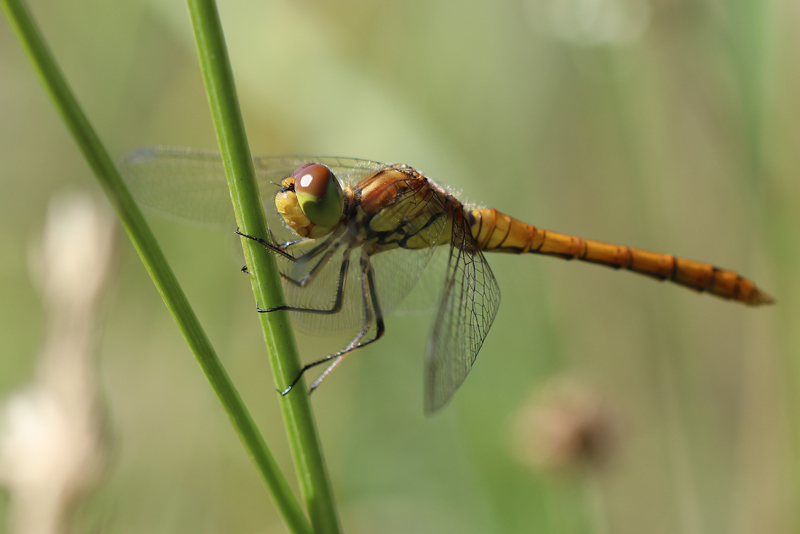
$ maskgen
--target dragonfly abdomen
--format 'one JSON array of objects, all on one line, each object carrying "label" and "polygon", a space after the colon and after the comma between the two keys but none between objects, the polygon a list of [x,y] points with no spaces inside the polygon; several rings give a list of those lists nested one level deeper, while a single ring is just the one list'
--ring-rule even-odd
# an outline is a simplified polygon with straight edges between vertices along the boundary
[{"label": "dragonfly abdomen", "polygon": [[532,253],[554,256],[569,260],[576,259],[618,269],[622,268],[661,280],[667,280],[700,292],[706,291],[722,298],[736,300],[752,306],[772,303],[773,299],[755,286],[753,282],[732,271],[718,268],[710,264],[688,260],[668,254],[655,253],[620,245],[614,245],[544,230],[521,222],[494,209],[478,209],[470,211],[471,229],[480,249],[489,252]]}]

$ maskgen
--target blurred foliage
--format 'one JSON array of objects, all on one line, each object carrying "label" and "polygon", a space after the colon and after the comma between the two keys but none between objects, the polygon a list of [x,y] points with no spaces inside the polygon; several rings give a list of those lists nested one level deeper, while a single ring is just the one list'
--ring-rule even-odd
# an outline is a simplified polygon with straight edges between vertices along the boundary
[{"label": "blurred foliage", "polygon": [[[746,274],[778,300],[776,307],[754,310],[629,274],[547,258],[494,255],[489,259],[503,291],[502,307],[470,377],[447,410],[430,420],[422,417],[422,368],[430,316],[389,318],[386,339],[354,355],[315,393],[313,402],[346,532],[734,533],[795,532],[798,527],[798,377],[800,286],[791,275],[800,268],[800,149],[799,10],[795,1],[511,0],[500,2],[245,0],[220,5],[253,153],[337,154],[410,164],[477,201],[541,227],[711,262]],[[123,242],[116,287],[105,318],[101,360],[115,449],[110,482],[80,511],[79,527],[107,532],[283,532],[283,526],[252,466],[132,249]],[[145,144],[216,147],[185,6],[181,1],[36,0],[31,7],[74,89],[103,138],[119,158]],[[8,393],[30,379],[45,312],[27,272],[30,243],[40,233],[49,196],[68,187],[97,187],[5,24],[0,27],[0,390]],[[212,340],[287,473],[291,466],[248,282],[239,272],[235,238],[153,220],[158,236]],[[563,375],[602,397],[616,428],[604,461],[567,471],[534,471],[518,457],[514,428],[532,392]],[[338,349],[343,340],[299,335],[301,352],[308,361]]]}]

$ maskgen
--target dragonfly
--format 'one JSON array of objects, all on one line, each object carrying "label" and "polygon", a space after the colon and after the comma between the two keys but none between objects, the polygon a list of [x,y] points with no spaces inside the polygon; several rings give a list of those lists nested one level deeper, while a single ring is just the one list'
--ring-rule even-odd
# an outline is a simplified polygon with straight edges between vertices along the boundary
[{"label": "dragonfly", "polygon": [[[300,329],[316,334],[347,331],[355,336],[345,348],[304,366],[292,384],[282,394],[288,394],[307,370],[327,363],[324,371],[308,388],[313,392],[347,355],[383,337],[386,315],[403,307],[435,309],[435,321],[428,341],[425,362],[424,409],[430,415],[445,407],[469,374],[498,311],[501,293],[484,253],[538,254],[623,269],[750,306],[770,305],[774,300],[741,274],[705,263],[620,245],[614,245],[550,231],[526,224],[493,208],[464,205],[453,191],[431,180],[410,166],[349,158],[300,156],[282,157],[269,156],[252,158],[270,226],[270,239],[238,233],[269,248],[281,258],[279,265],[287,305],[259,311],[291,310]],[[218,153],[187,148],[157,147],[138,150],[125,161],[122,172],[137,202],[148,210],[199,225],[222,229],[232,227],[234,219],[223,166]]]}]

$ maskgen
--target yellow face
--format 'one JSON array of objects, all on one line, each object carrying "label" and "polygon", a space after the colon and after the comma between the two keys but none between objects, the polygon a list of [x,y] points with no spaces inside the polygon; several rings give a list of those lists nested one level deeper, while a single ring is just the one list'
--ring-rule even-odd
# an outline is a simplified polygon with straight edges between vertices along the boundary
[{"label": "yellow face", "polygon": [[282,184],[283,190],[276,195],[275,200],[276,207],[286,223],[289,227],[302,237],[308,237],[310,231],[313,226],[311,222],[301,209],[295,193],[293,190],[294,177],[290,177],[283,180]]}]

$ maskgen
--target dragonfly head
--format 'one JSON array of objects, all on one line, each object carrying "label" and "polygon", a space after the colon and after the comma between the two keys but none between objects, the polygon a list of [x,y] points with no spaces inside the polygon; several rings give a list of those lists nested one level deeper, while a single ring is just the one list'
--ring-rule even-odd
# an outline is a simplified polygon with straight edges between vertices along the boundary
[{"label": "dragonfly head", "polygon": [[316,238],[326,234],[340,221],[344,210],[344,194],[339,181],[326,165],[309,163],[298,168],[288,177],[283,180],[281,190],[275,198],[276,207],[288,226],[302,237]]}]

